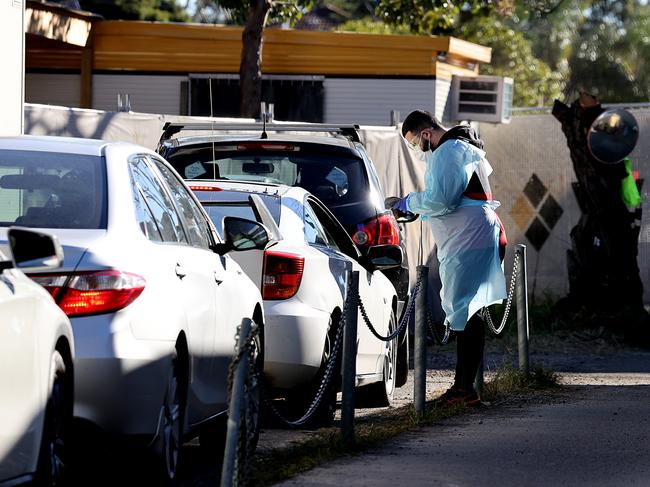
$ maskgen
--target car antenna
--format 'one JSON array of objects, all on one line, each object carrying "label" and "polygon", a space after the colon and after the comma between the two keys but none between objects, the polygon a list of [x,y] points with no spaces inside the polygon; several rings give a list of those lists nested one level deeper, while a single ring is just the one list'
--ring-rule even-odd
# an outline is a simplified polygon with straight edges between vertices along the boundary
[{"label": "car antenna", "polygon": [[210,107],[211,127],[212,155],[213,179],[217,179],[216,176],[216,157],[214,137],[214,122],[213,107],[212,84],[212,79],[210,75],[209,80],[209,87]]},{"label": "car antenna", "polygon": [[268,139],[268,135],[266,131],[266,123],[267,119],[266,106],[266,102],[261,102],[261,117],[263,126],[263,130],[261,135],[261,139]]}]

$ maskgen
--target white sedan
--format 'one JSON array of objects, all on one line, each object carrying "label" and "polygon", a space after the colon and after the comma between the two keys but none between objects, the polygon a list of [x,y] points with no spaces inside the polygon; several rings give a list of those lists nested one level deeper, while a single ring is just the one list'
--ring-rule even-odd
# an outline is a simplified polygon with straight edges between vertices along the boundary
[{"label": "white sedan", "polygon": [[10,252],[13,258],[9,261],[0,251],[0,364],[0,389],[2,396],[0,403],[0,483],[12,485],[35,479],[40,485],[60,484],[63,479],[65,453],[72,414],[74,342],[70,322],[46,291],[22,273],[40,269],[52,270],[58,267],[62,259],[62,249],[54,237],[14,227],[10,232]]},{"label": "white sedan", "polygon": [[[60,272],[29,274],[35,281],[46,287],[72,322],[76,351],[74,416],[119,437],[140,440],[143,446],[150,445],[160,473],[166,481],[175,477],[182,440],[199,434],[203,443],[214,444],[219,430],[209,426],[227,412],[227,378],[238,326],[246,317],[263,326],[263,307],[259,291],[228,253],[236,245],[263,248],[267,238],[262,226],[251,221],[248,227],[259,240],[242,235],[222,242],[198,201],[167,162],[155,153],[137,145],[71,138],[28,137],[0,138],[0,226],[16,225],[55,229],[64,247],[65,259]],[[236,228],[241,221],[233,221],[233,234],[240,233]],[[7,233],[0,228],[0,241]]]},{"label": "white sedan", "polygon": [[[264,375],[276,394],[285,395],[298,416],[307,409],[319,385],[332,348],[344,304],[347,270],[359,271],[359,293],[373,325],[381,335],[386,336],[396,328],[397,297],[394,287],[379,269],[400,265],[402,255],[399,247],[386,245],[375,247],[368,257],[362,257],[343,227],[323,204],[302,188],[279,185],[222,181],[214,182],[188,182],[219,229],[225,217],[234,216],[255,219],[268,227],[273,244],[263,251],[240,253],[235,257],[252,280],[260,285],[266,314]],[[387,405],[391,402],[395,386],[396,341],[383,342],[374,337],[359,314],[358,328],[357,378],[358,396],[368,405]],[[333,388],[316,416],[316,423],[329,423],[333,417],[336,395]]]}]

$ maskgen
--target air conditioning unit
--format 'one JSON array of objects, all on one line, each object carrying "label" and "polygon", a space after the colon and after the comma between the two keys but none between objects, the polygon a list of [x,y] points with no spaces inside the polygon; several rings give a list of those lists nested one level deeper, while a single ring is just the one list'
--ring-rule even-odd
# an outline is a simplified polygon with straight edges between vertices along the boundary
[{"label": "air conditioning unit", "polygon": [[451,95],[452,120],[457,121],[474,121],[494,123],[509,123],[511,119],[511,114],[513,91],[513,78],[494,76],[479,76],[471,77],[454,75],[452,79]]}]

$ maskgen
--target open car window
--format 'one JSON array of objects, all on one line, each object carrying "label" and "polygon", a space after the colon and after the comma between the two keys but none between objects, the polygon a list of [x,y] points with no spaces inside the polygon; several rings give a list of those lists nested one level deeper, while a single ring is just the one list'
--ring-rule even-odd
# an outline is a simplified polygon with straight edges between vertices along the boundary
[{"label": "open car window", "polygon": [[324,205],[314,198],[309,197],[308,200],[309,206],[318,220],[322,228],[331,247],[337,250],[355,260],[359,259],[360,255],[359,251],[351,239],[346,231],[338,221]]}]

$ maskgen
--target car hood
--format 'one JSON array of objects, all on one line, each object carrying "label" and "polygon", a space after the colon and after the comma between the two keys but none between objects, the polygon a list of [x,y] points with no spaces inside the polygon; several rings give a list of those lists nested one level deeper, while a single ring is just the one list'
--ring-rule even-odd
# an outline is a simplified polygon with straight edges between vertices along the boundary
[{"label": "car hood", "polygon": [[[78,266],[87,249],[95,242],[101,239],[107,234],[107,230],[102,230],[40,229],[33,229],[33,230],[50,234],[57,237],[62,246],[64,254],[64,258],[63,265],[56,271],[74,271]],[[11,255],[8,244],[7,233],[8,228],[0,228],[0,252],[8,256]]]}]

